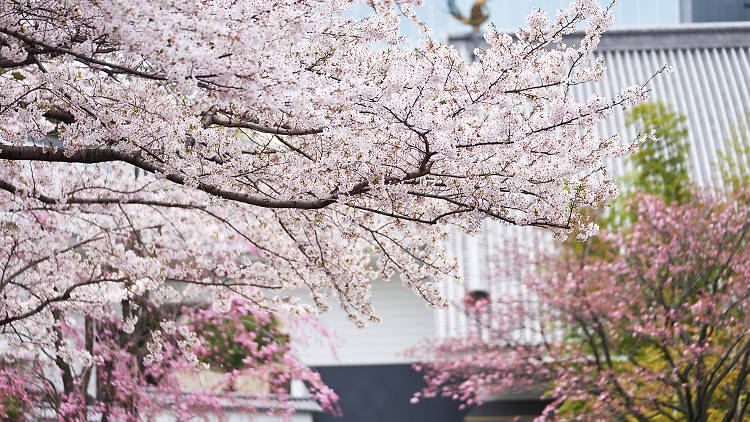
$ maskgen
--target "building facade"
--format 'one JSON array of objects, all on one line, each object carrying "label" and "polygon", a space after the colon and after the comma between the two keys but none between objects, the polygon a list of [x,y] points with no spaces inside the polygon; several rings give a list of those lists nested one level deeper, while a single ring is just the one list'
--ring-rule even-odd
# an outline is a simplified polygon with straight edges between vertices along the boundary
[{"label": "building facade", "polygon": [[466,412],[458,410],[459,404],[449,399],[438,399],[413,405],[410,400],[414,393],[424,386],[421,376],[411,368],[413,360],[403,354],[406,349],[415,345],[421,340],[435,337],[437,330],[435,311],[426,307],[425,303],[397,280],[378,280],[373,285],[371,299],[382,322],[360,329],[348,320],[345,313],[333,304],[330,311],[320,316],[321,323],[335,332],[333,341],[309,339],[298,347],[302,361],[319,371],[324,381],[335,390],[340,397],[341,416],[318,412],[314,417],[314,422],[396,422],[419,421],[450,422],[461,421]]}]

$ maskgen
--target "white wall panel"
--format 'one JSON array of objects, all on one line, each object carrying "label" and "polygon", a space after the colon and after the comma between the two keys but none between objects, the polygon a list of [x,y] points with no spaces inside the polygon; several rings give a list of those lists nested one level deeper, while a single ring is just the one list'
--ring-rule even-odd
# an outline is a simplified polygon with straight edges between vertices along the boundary
[{"label": "white wall panel", "polygon": [[422,339],[435,336],[436,327],[434,311],[426,306],[425,302],[410,290],[402,286],[399,281],[376,281],[373,286],[372,297],[376,314],[382,318],[382,323],[372,323],[361,329],[348,320],[345,313],[332,302],[330,311],[320,316],[319,320],[327,327],[333,329],[340,341],[335,341],[337,357],[331,352],[329,343],[310,339],[298,347],[301,360],[307,364],[316,366],[380,364],[406,363],[410,361],[401,355],[404,350]]}]

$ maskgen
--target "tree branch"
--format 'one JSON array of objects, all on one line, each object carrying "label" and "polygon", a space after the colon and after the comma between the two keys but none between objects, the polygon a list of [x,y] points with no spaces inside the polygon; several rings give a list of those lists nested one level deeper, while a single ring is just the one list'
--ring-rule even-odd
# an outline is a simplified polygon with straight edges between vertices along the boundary
[{"label": "tree branch", "polygon": [[[83,163],[87,164],[119,161],[127,163],[152,173],[166,173],[165,170],[153,163],[134,155],[110,149],[81,149],[67,154],[63,148],[47,148],[32,146],[21,146],[1,145],[0,150],[0,159],[11,160],[58,162],[77,163]],[[292,199],[281,200],[259,197],[225,189],[199,181],[196,189],[221,198],[264,208],[322,209],[336,202],[336,196],[325,199],[306,200]],[[187,177],[181,174],[173,173],[167,173],[164,178],[174,183],[181,185],[186,185]]]}]

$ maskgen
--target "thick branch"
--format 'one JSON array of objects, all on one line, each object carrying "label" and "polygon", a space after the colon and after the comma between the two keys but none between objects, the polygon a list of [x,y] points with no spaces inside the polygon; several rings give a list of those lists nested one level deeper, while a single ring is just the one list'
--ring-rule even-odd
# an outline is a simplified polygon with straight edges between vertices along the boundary
[{"label": "thick branch", "polygon": [[73,292],[77,288],[89,285],[106,282],[121,282],[127,279],[108,279],[104,278],[102,279],[95,279],[71,285],[60,295],[46,299],[30,310],[23,313],[11,316],[6,314],[5,318],[0,319],[0,327],[32,316],[44,310],[48,306],[52,304],[70,299]]},{"label": "thick branch", "polygon": [[[17,146],[3,145],[0,149],[0,159],[11,160],[82,163],[86,164],[118,161],[125,162],[142,169],[154,173],[165,173],[164,169],[151,162],[131,154],[109,149],[82,149],[66,155],[64,148],[47,148],[32,146]],[[221,198],[264,208],[322,209],[337,201],[335,197],[325,199],[305,200],[297,200],[293,199],[281,200],[258,197],[234,191],[227,190],[219,187],[198,181],[197,189],[207,193]],[[186,185],[187,177],[176,173],[169,173],[164,177],[175,184]]]},{"label": "thick branch", "polygon": [[323,129],[319,128],[307,129],[300,129],[286,128],[281,126],[271,127],[258,123],[253,122],[246,120],[235,120],[213,114],[214,115],[209,115],[211,119],[206,119],[203,123],[207,126],[213,124],[224,127],[243,128],[269,134],[291,136],[301,136],[306,135],[319,134],[323,132]]}]

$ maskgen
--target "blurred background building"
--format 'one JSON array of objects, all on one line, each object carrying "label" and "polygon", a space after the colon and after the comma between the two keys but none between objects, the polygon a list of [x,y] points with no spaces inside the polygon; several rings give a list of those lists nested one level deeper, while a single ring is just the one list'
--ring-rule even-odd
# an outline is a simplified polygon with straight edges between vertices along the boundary
[{"label": "blurred background building", "polygon": [[750,20],[750,0],[679,0],[679,21],[683,23],[698,22],[719,22],[746,21]]}]

